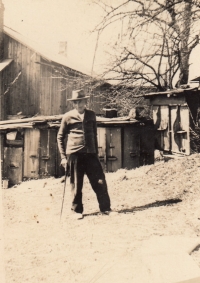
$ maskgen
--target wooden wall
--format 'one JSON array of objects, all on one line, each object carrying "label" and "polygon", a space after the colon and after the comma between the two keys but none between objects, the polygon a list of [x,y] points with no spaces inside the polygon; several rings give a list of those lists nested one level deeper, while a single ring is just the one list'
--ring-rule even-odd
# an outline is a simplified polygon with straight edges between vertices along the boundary
[{"label": "wooden wall", "polygon": [[5,134],[0,136],[4,136],[6,142],[2,153],[3,159],[3,177],[9,179],[9,186],[20,183],[24,178],[29,179],[42,178],[50,176],[61,176],[65,173],[60,166],[60,155],[57,148],[57,129],[24,129],[22,132],[22,137],[21,144],[16,142],[20,140],[10,140],[11,143],[9,143]]},{"label": "wooden wall", "polygon": [[4,35],[4,54],[5,58],[10,58],[14,59],[11,75],[12,81],[19,76],[15,83],[7,95],[6,104],[7,115],[15,115],[20,112],[25,115],[32,116],[36,114],[43,115],[51,115],[62,114],[71,109],[72,108],[71,103],[67,102],[67,98],[71,98],[72,91],[75,85],[69,81],[65,81],[63,86],[63,80],[59,74],[55,74],[53,69],[62,66],[54,63],[51,63],[43,58],[34,51],[17,41],[6,35]]},{"label": "wooden wall", "polygon": [[39,95],[40,114],[45,115],[52,115],[65,113],[68,109],[69,106],[67,102],[68,93],[72,90],[71,89],[69,86],[66,90],[61,90],[63,89],[62,84],[62,78],[56,78],[61,76],[59,75],[55,75],[51,66],[52,65],[46,64],[49,63],[45,60],[41,58],[40,64],[41,70],[40,83],[41,87],[40,96]]},{"label": "wooden wall", "polygon": [[57,130],[53,129],[27,129],[25,130],[24,153],[24,162],[23,160],[24,166],[23,177],[28,178],[41,178],[47,176],[57,176],[56,167],[58,161],[57,142],[56,138],[57,134]]},{"label": "wooden wall", "polygon": [[40,67],[34,62],[40,59],[36,53],[20,43],[11,38],[4,34],[4,58],[10,58],[14,60],[11,75],[12,81],[16,80],[12,86],[7,96],[6,104],[7,106],[7,115],[15,115],[20,112],[26,115],[33,115],[37,113],[39,104],[38,97],[38,93],[40,93],[40,84],[39,86],[40,78]]},{"label": "wooden wall", "polygon": [[187,105],[165,105],[157,106],[153,105],[153,118],[156,132],[155,133],[155,147],[160,150],[168,152],[181,153],[188,155],[190,154],[190,134],[189,130],[190,126],[189,121],[189,109]]},{"label": "wooden wall", "polygon": [[11,78],[13,65],[13,62],[3,70],[0,73],[0,92],[1,96],[0,103],[0,120],[5,120],[7,116],[7,98],[9,94],[9,93],[8,89],[11,82],[12,82]]},{"label": "wooden wall", "polygon": [[[13,65],[13,63],[12,63],[0,72],[0,120],[5,120],[7,116],[7,107],[6,103],[7,99],[6,99],[9,92],[7,92],[9,84],[10,84],[11,80],[11,72]],[[0,132],[0,154],[1,158],[0,162],[4,161],[3,160],[4,152],[3,143],[4,145],[4,134],[3,136]],[[1,169],[1,173],[3,173],[2,170],[3,170],[3,166],[0,166]],[[0,164],[3,165],[3,164],[4,163]]]}]

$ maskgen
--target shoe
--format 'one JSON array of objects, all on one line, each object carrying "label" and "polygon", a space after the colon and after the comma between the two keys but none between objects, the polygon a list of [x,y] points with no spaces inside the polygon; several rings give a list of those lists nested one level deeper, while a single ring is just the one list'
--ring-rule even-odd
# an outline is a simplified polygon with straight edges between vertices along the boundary
[{"label": "shoe", "polygon": [[78,220],[83,219],[83,214],[81,213],[77,213],[75,212],[71,214],[71,218],[75,220]]},{"label": "shoe", "polygon": [[112,211],[105,211],[101,213],[104,215],[113,216],[114,216],[118,214],[118,212]]}]

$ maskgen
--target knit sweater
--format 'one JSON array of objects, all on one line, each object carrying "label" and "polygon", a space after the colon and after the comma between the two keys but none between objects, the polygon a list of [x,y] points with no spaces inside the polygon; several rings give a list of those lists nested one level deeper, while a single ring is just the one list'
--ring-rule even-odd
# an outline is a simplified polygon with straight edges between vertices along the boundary
[{"label": "knit sweater", "polygon": [[58,146],[61,158],[65,158],[67,154],[71,154],[77,152],[98,153],[97,138],[97,134],[96,117],[94,112],[85,108],[84,118],[82,122],[81,118],[77,110],[74,109],[66,113],[65,113],[62,119],[60,128],[58,132],[57,138]]}]

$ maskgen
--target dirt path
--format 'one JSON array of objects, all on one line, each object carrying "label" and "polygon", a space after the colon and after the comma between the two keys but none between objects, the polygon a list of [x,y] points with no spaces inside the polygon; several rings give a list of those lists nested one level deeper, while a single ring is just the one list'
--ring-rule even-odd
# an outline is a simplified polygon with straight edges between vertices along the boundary
[{"label": "dirt path", "polygon": [[[5,224],[4,222],[6,272],[7,282],[23,282],[35,283],[39,282],[54,283],[78,282],[83,283],[104,283],[111,282],[120,283],[139,282],[138,269],[143,274],[140,282],[154,282],[145,266],[140,251],[145,242],[154,237],[162,238],[171,236],[198,239],[200,244],[200,187],[199,183],[200,169],[200,155],[196,154],[189,157],[127,171],[123,169],[115,173],[106,174],[113,210],[118,211],[117,215],[111,217],[99,215],[96,197],[85,179],[84,194],[84,219],[75,221],[69,216],[70,206],[70,192],[67,188],[63,214],[61,222],[59,220],[63,189],[63,184],[60,179],[53,178],[41,180],[27,181],[14,188],[3,191],[4,213]],[[198,249],[191,254],[193,259],[200,267],[200,253]]]}]

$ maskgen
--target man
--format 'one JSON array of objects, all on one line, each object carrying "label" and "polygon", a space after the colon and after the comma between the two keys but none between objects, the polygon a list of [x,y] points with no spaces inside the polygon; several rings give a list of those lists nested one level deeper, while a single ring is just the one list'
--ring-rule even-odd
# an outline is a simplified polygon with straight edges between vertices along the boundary
[{"label": "man", "polygon": [[[106,180],[100,163],[98,157],[97,132],[96,119],[95,113],[93,111],[86,109],[86,105],[88,96],[85,96],[84,90],[76,90],[72,92],[72,98],[68,100],[73,102],[74,109],[64,114],[58,134],[57,138],[58,146],[61,156],[61,164],[66,168],[68,165],[70,172],[70,183],[73,184],[73,193],[74,193],[72,205],[72,210],[74,213],[75,218],[79,219],[83,218],[82,190],[84,174],[86,174],[91,184],[92,188],[96,194],[99,206],[101,212],[109,215],[111,210],[110,205],[110,199],[108,194]],[[66,137],[66,147],[65,149],[64,141]]]}]

